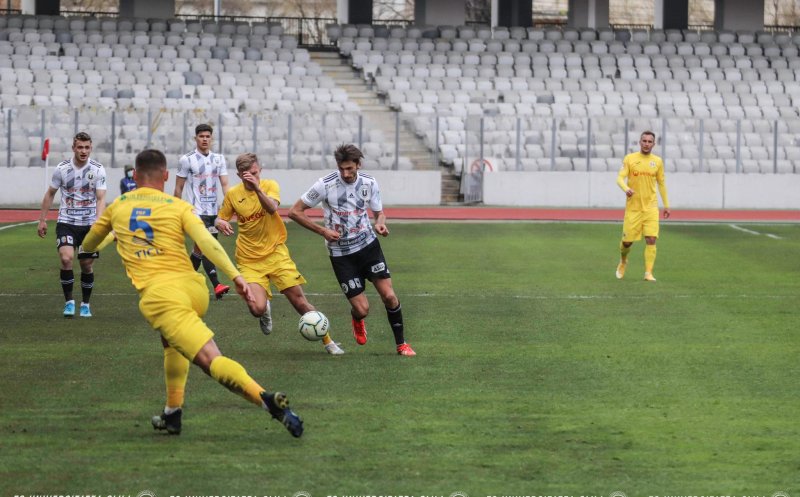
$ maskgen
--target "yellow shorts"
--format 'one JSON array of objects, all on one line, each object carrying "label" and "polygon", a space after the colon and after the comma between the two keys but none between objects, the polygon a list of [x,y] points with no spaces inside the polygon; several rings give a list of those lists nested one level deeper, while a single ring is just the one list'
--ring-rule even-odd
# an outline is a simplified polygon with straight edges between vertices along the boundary
[{"label": "yellow shorts", "polygon": [[189,360],[193,360],[195,355],[215,335],[202,320],[208,308],[209,296],[204,277],[199,272],[187,277],[164,282],[145,289],[140,295],[139,308],[142,314],[151,326],[160,332],[165,341]]},{"label": "yellow shorts", "polygon": [[641,240],[642,236],[649,237],[658,237],[659,233],[659,209],[652,209],[647,211],[636,211],[630,212],[626,211],[624,216],[622,241],[627,242],[631,242]]},{"label": "yellow shorts", "polygon": [[238,269],[247,282],[258,284],[266,290],[268,298],[272,298],[270,287],[271,282],[281,292],[287,288],[306,283],[306,281],[296,267],[285,244],[279,244],[274,251],[263,260],[257,261],[236,262]]}]

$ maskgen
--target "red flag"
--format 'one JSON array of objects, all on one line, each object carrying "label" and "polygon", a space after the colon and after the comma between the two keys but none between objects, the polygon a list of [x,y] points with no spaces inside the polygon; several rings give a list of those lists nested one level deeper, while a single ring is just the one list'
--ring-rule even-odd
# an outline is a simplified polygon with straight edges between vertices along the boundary
[{"label": "red flag", "polygon": [[49,138],[44,141],[41,157],[43,161],[46,160],[49,154]]}]

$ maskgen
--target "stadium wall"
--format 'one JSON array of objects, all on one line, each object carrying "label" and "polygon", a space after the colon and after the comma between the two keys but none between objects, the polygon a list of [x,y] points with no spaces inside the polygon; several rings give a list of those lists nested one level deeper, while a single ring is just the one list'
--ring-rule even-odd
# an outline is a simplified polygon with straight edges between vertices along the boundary
[{"label": "stadium wall", "polygon": [[[616,208],[624,206],[623,194],[616,184],[617,172],[493,172],[484,174],[483,202],[488,205],[589,208],[593,207]],[[666,177],[667,189],[671,206],[680,209],[800,209],[800,175],[764,174],[679,173],[668,173]]]},{"label": "stadium wall", "polygon": [[[437,171],[364,171],[375,176],[381,186],[383,202],[387,205],[438,205],[441,201],[441,173]],[[44,168],[10,168],[0,169],[0,184],[6,185],[0,198],[0,207],[39,206],[53,170],[50,166],[46,180]],[[262,173],[262,178],[275,179],[280,184],[282,206],[287,207],[291,205],[319,178],[331,171],[313,170],[270,170]],[[111,201],[119,195],[119,183],[124,172],[121,168],[107,169],[108,187],[107,199]],[[229,168],[229,182],[232,187],[242,181],[235,175],[235,168]],[[170,176],[165,189],[170,194],[174,189],[174,169],[169,170]],[[57,203],[60,196],[56,195]]]}]

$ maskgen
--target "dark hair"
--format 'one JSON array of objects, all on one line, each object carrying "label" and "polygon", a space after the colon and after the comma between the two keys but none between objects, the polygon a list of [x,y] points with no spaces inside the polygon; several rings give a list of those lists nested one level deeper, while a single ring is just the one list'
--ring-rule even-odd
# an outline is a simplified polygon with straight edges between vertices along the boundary
[{"label": "dark hair", "polygon": [[359,165],[364,156],[359,148],[352,144],[342,144],[336,148],[334,154],[337,165],[339,165],[345,162],[351,161]]},{"label": "dark hair", "polygon": [[206,131],[212,134],[213,134],[213,129],[211,125],[206,123],[202,123],[202,124],[197,125],[195,129],[195,136],[199,135],[202,132],[206,132]]},{"label": "dark hair", "polygon": [[649,135],[653,137],[654,143],[656,138],[656,137],[655,133],[649,130],[645,130],[640,136],[640,140],[644,135]]},{"label": "dark hair", "polygon": [[89,134],[85,132],[78,132],[74,137],[73,142],[73,146],[74,146],[76,142],[80,141],[84,142],[87,141],[91,143],[93,141],[92,140]]},{"label": "dark hair", "polygon": [[146,149],[136,155],[135,163],[136,173],[141,174],[148,175],[167,168],[167,161],[165,156],[161,151],[153,149]]}]

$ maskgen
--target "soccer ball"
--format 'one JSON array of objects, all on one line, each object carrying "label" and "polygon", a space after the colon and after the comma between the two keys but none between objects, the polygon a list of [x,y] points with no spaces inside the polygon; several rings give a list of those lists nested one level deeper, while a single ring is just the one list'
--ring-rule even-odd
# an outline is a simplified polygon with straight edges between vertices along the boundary
[{"label": "soccer ball", "polygon": [[322,339],[327,333],[329,329],[329,320],[325,315],[317,311],[310,311],[301,316],[299,323],[299,332],[304,338],[310,341],[317,341]]}]

